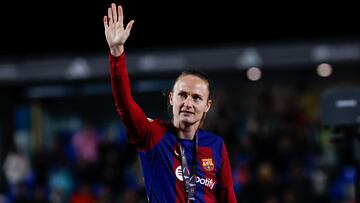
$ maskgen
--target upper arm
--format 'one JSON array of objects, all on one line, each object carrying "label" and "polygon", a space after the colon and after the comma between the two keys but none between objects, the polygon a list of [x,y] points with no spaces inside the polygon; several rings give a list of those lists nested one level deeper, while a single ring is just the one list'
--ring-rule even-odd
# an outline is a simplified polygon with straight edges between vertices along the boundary
[{"label": "upper arm", "polygon": [[237,203],[233,185],[232,174],[230,163],[227,150],[225,145],[223,142],[221,153],[222,160],[221,162],[220,177],[219,184],[220,182],[219,189],[220,202],[222,202]]}]

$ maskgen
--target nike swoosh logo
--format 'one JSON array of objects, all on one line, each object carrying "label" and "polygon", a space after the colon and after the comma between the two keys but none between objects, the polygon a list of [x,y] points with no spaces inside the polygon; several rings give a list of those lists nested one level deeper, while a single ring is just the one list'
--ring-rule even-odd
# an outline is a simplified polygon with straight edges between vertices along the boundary
[{"label": "nike swoosh logo", "polygon": [[177,152],[175,148],[174,153],[178,156],[180,156]]}]

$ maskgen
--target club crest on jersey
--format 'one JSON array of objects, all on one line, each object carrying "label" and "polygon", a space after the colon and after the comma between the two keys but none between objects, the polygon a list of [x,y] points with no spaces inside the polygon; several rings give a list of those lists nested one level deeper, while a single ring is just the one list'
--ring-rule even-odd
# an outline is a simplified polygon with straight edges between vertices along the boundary
[{"label": "club crest on jersey", "polygon": [[209,159],[202,159],[202,165],[204,169],[208,171],[212,171],[214,168],[214,166],[212,158],[207,158]]}]

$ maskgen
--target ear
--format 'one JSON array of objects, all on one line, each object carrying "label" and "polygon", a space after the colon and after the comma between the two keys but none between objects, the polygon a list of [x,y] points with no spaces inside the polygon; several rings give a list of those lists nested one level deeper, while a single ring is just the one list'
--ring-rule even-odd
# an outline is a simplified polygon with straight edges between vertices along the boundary
[{"label": "ear", "polygon": [[169,102],[172,107],[173,103],[173,92],[171,91],[170,90],[169,94],[168,98],[169,96]]},{"label": "ear", "polygon": [[212,104],[212,100],[208,100],[206,106],[205,112],[208,112]]}]

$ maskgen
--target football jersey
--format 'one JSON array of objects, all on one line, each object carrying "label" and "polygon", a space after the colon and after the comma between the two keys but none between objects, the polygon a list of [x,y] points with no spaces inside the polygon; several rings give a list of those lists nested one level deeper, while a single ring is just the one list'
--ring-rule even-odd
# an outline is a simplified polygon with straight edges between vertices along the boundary
[{"label": "football jersey", "polygon": [[147,196],[149,202],[181,203],[186,201],[186,195],[184,184],[179,144],[184,150],[189,170],[193,167],[194,147],[196,150],[196,185],[195,202],[202,202],[206,203],[215,202],[225,202],[229,203],[236,202],[233,186],[231,170],[227,152],[223,139],[219,136],[208,131],[199,129],[197,132],[197,142],[194,140],[178,139],[175,127],[170,123],[160,120],[147,118],[145,114],[133,99],[131,95],[129,78],[126,66],[125,53],[116,58],[109,53],[110,69],[113,96],[118,114],[126,127],[129,142],[137,146],[142,166],[142,172],[144,177]]}]

